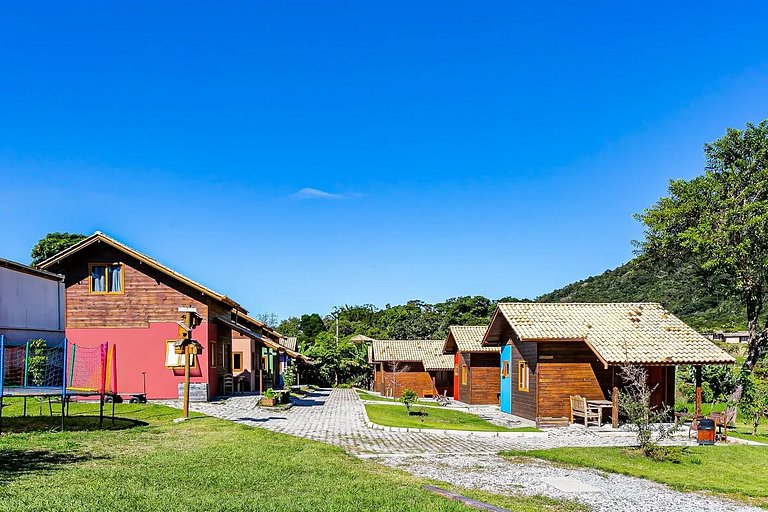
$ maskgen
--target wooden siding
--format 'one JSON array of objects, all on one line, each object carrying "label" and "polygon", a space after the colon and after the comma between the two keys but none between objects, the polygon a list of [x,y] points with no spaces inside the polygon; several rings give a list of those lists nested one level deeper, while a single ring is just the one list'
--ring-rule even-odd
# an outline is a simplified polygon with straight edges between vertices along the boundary
[{"label": "wooden siding", "polygon": [[500,389],[500,354],[496,353],[472,353],[468,355],[470,360],[468,380],[470,388],[468,404],[492,404],[497,405],[499,402],[498,398]]},{"label": "wooden siding", "polygon": [[[533,420],[537,417],[537,392],[538,388],[536,376],[537,366],[537,344],[529,342],[525,343],[515,340],[510,340],[509,343],[512,343],[511,381],[512,391],[512,414]],[[519,375],[519,361],[525,361],[528,366],[530,374],[529,391],[522,391],[518,389]]]},{"label": "wooden siding", "polygon": [[[465,403],[469,403],[471,397],[470,362],[471,364],[470,358],[471,354],[467,353],[459,353],[458,377],[459,389],[459,396],[458,400]],[[462,376],[463,372],[462,368],[466,365],[466,384],[463,383]]]},{"label": "wooden siding", "polygon": [[[228,311],[225,306],[195,290],[109,246],[97,244],[68,259],[65,265],[55,269],[66,274],[67,328],[146,327],[153,321],[178,321],[180,316],[178,306],[195,307],[204,319],[210,319],[209,306],[215,304],[218,313]],[[89,294],[88,264],[94,262],[122,262],[124,271],[124,294]]]},{"label": "wooden siding", "polygon": [[399,397],[405,388],[412,388],[420,397],[424,397],[424,391],[433,393],[433,385],[432,376],[424,370],[422,363],[414,362],[403,363],[403,366],[409,366],[409,371],[400,373],[396,377],[397,383],[393,388],[392,378],[393,374],[389,365],[384,362],[383,381],[383,391],[382,395],[389,396]]},{"label": "wooden siding", "polygon": [[538,347],[538,417],[568,417],[570,413],[570,395],[581,395],[588,399],[609,399],[612,386],[612,371],[604,366],[584,342],[539,342]]}]

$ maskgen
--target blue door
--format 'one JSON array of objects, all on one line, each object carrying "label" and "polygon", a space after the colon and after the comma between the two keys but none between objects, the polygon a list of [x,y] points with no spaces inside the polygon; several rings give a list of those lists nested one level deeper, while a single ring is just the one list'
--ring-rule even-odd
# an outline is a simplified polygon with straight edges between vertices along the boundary
[{"label": "blue door", "polygon": [[512,412],[512,399],[511,395],[512,387],[511,381],[512,377],[511,364],[512,366],[512,355],[511,345],[508,344],[501,347],[501,355],[500,359],[501,365],[500,369],[501,373],[500,386],[500,411],[511,414]]}]

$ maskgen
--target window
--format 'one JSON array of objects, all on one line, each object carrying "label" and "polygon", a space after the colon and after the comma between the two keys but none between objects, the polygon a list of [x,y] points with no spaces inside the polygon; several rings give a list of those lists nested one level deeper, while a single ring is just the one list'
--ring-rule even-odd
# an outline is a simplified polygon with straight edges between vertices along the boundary
[{"label": "window", "polygon": [[[174,345],[177,340],[166,340],[165,365],[166,368],[183,368],[185,365],[185,354],[176,354]],[[190,368],[196,368],[196,358],[194,354],[191,354]]]},{"label": "window", "polygon": [[93,294],[120,294],[124,292],[124,279],[123,264],[119,263],[113,263],[111,264],[89,264],[89,292]]},{"label": "window", "polygon": [[501,377],[504,378],[509,378],[509,361],[503,361],[502,366],[501,373]]},{"label": "window", "polygon": [[529,372],[527,363],[524,361],[518,361],[518,390],[523,391],[529,391]]},{"label": "window", "polygon": [[217,355],[218,357],[217,348],[217,343],[214,341],[209,341],[209,366],[214,369],[217,365]]},{"label": "window", "polygon": [[461,383],[462,385],[466,385],[467,383],[467,366],[462,366],[461,371]]},{"label": "window", "polygon": [[233,373],[236,372],[243,372],[243,352],[232,352],[232,369]]}]

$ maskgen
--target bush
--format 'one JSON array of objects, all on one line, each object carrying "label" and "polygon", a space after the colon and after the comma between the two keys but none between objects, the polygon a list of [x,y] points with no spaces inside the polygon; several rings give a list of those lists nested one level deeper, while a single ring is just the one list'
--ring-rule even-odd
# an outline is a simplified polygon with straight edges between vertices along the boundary
[{"label": "bush", "polygon": [[272,399],[275,397],[275,393],[273,389],[274,388],[269,388],[265,391],[264,396],[264,397],[268,399]]},{"label": "bush", "polygon": [[289,389],[296,384],[296,374],[295,367],[291,366],[286,366],[283,372],[283,379],[284,387]]},{"label": "bush", "polygon": [[403,403],[406,407],[408,413],[410,414],[412,405],[417,402],[418,398],[417,393],[413,389],[409,388],[405,388],[402,392],[399,401]]}]

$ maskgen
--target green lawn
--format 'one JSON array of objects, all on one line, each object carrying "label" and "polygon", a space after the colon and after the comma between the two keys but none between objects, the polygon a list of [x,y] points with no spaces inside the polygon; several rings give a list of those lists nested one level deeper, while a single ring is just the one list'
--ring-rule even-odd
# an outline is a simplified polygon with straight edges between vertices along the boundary
[{"label": "green lawn", "polygon": [[[173,424],[180,411],[157,405],[119,404],[116,411],[123,419],[116,425],[123,430],[97,430],[98,419],[91,416],[98,408],[91,404],[72,404],[68,426],[80,429],[63,432],[48,432],[59,423],[45,416],[23,420],[19,418],[20,406],[14,402],[3,411],[4,424],[18,431],[35,428],[41,431],[0,435],[0,510],[14,512],[52,510],[83,511],[168,511],[172,510],[237,511],[255,510],[304,511],[471,511],[465,507],[422,490],[425,481],[375,463],[348,456],[340,448],[195,414],[190,421]],[[509,497],[462,490],[465,494],[517,511],[554,510],[582,510],[577,506],[543,498]]]},{"label": "green lawn", "polygon": [[653,480],[682,491],[706,491],[768,508],[768,447],[738,445],[734,446],[692,447],[683,448],[680,463],[654,461],[644,456],[634,449],[622,448],[560,448],[545,450],[503,452],[502,455],[513,458],[526,457],[540,458],[569,465],[582,466]]},{"label": "green lawn", "polygon": [[[357,394],[361,400],[371,401],[390,402],[399,402],[396,399],[373,394],[367,392],[359,389],[356,389]],[[426,400],[420,399],[417,403],[425,404],[436,405],[436,402],[430,400]]]},{"label": "green lawn", "polygon": [[366,404],[365,407],[370,421],[380,425],[393,427],[438,429],[507,432],[515,431],[532,432],[540,431],[534,427],[524,427],[512,429],[495,425],[484,420],[475,415],[444,408],[422,408],[418,406],[412,407],[412,412],[426,414],[426,416],[420,416],[416,414],[409,415],[405,407],[379,404]]}]

